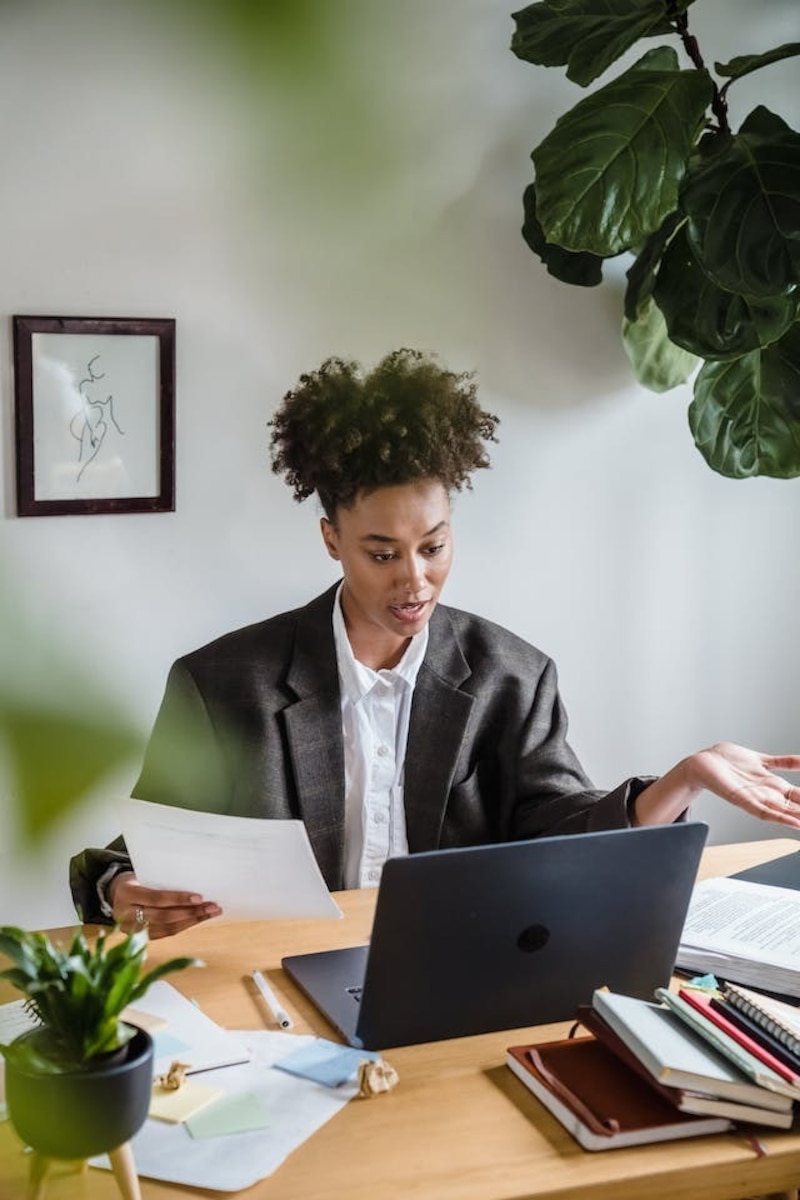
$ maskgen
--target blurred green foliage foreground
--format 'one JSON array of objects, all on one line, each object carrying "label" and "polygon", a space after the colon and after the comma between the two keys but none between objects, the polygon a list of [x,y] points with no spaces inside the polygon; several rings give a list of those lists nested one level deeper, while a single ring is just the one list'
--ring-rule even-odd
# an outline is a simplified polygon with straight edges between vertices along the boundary
[{"label": "blurred green foliage foreground", "polygon": [[0,587],[0,761],[4,765],[6,794],[17,811],[12,825],[21,839],[30,843],[40,840],[69,810],[106,777],[142,753],[143,736],[108,685],[104,686],[92,671],[66,655],[63,648],[50,643],[50,637],[21,614],[19,600]]}]

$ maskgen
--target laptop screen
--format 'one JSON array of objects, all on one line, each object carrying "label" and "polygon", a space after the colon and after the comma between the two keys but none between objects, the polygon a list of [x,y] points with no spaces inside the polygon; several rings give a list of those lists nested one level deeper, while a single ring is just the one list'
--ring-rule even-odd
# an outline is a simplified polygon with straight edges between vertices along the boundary
[{"label": "laptop screen", "polygon": [[[352,1027],[348,1029],[334,995],[362,982],[352,976],[364,963],[343,966],[343,950],[284,959],[286,970],[352,1043],[375,1049],[570,1019],[579,1004],[589,1003],[597,986],[644,998],[669,982],[707,831],[701,822],[670,825],[562,836],[487,846],[427,852],[389,860],[383,870],[360,1000],[351,995]],[[326,979],[336,980],[327,996]]]}]

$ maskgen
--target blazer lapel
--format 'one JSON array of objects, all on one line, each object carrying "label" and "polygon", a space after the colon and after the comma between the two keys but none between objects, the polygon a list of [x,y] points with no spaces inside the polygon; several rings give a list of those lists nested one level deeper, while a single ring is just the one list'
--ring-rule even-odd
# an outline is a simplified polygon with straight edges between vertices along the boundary
[{"label": "blazer lapel", "polygon": [[430,621],[428,650],[417,678],[413,697],[405,764],[404,795],[409,851],[414,852],[438,848],[443,819],[457,761],[474,701],[473,697],[458,688],[471,673],[457,640],[447,611],[437,606]]},{"label": "blazer lapel", "polygon": [[299,808],[314,852],[329,889],[336,890],[343,888],[344,840],[344,759],[339,685],[332,628],[333,588],[309,604],[298,619],[295,644],[286,680],[299,699],[284,710],[290,757],[296,783]]}]

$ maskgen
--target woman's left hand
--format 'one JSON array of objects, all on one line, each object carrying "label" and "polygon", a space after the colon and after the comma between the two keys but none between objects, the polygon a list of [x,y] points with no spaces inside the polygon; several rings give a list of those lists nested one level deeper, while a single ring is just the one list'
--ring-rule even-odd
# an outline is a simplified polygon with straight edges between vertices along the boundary
[{"label": "woman's left hand", "polygon": [[800,828],[800,787],[787,781],[774,771],[800,771],[800,755],[767,755],[730,743],[719,743],[691,756],[692,773],[697,779],[699,787],[709,791],[758,818]]},{"label": "woman's left hand", "polygon": [[723,742],[699,751],[683,760],[640,793],[636,800],[635,811],[636,823],[644,825],[669,823],[679,818],[702,791],[708,791],[760,819],[800,829],[800,787],[788,782],[775,771],[800,771],[800,755],[768,755],[731,743]]}]

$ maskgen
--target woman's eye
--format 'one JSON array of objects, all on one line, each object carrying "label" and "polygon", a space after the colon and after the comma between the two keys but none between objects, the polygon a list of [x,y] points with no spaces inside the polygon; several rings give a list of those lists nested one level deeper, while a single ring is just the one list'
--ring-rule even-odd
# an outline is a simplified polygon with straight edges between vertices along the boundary
[{"label": "woman's eye", "polygon": [[392,552],[376,552],[371,554],[373,561],[380,563],[391,561],[394,556]]},{"label": "woman's eye", "polygon": [[429,556],[434,556],[440,553],[445,547],[444,543],[431,546],[427,547],[426,550]]}]

